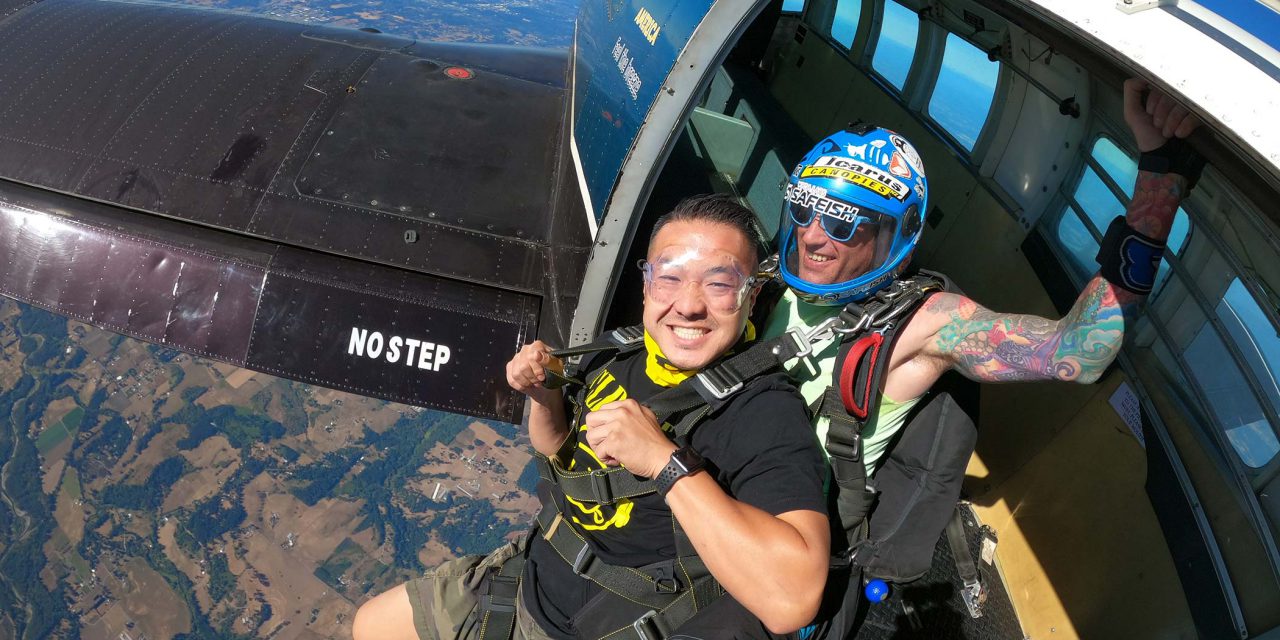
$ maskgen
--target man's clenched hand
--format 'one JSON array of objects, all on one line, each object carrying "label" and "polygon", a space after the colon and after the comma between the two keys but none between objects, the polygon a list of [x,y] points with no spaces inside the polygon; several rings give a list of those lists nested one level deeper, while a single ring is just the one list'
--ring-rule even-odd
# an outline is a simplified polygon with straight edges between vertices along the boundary
[{"label": "man's clenched hand", "polygon": [[636,475],[648,478],[655,478],[666,465],[671,455],[677,448],[658,425],[655,415],[650,410],[634,400],[629,399],[605,404],[586,415],[586,441],[601,461],[608,465],[620,464]]},{"label": "man's clenched hand", "polygon": [[[1199,119],[1165,93],[1151,86],[1145,80],[1134,78],[1124,81],[1124,117],[1133,133],[1140,152],[1147,152],[1159,148],[1172,137],[1185,138],[1200,125]],[[1149,90],[1144,104],[1142,97],[1143,90]]]},{"label": "man's clenched hand", "polygon": [[506,365],[506,379],[511,388],[524,394],[537,403],[545,406],[560,400],[561,394],[559,390],[545,388],[543,384],[546,378],[544,367],[557,371],[563,371],[563,364],[561,360],[551,355],[551,348],[543,342],[539,340],[523,347]]}]

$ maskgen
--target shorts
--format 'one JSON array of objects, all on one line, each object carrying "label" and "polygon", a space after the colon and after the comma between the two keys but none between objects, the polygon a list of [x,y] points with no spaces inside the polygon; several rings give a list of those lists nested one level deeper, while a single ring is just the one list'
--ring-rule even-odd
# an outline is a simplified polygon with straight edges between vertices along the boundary
[{"label": "shorts", "polygon": [[[503,563],[524,551],[524,540],[504,545],[487,556],[471,555],[445,562],[423,576],[408,582],[406,586],[412,608],[415,631],[421,640],[456,640],[480,638],[483,613],[478,609],[479,593],[490,571],[496,573]],[[516,596],[516,622],[512,640],[552,640],[549,636],[539,627],[525,609],[521,595]]]}]

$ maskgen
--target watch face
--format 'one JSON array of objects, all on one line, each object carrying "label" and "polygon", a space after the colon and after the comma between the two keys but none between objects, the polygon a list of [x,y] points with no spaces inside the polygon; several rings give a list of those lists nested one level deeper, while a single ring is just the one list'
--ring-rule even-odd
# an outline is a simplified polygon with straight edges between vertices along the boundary
[{"label": "watch face", "polygon": [[682,467],[684,472],[687,473],[701,468],[704,463],[704,459],[690,446],[685,446],[672,453],[672,461]]}]

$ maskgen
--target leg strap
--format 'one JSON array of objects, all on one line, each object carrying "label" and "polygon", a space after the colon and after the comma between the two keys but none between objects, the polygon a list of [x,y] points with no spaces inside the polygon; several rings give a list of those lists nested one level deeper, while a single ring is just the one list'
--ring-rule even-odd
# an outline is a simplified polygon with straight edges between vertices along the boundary
[{"label": "leg strap", "polygon": [[504,562],[495,574],[489,576],[479,595],[478,607],[482,614],[479,638],[482,640],[511,640],[515,626],[517,599],[525,561],[525,553],[520,553]]},{"label": "leg strap", "polygon": [[564,521],[556,509],[544,508],[538,514],[538,524],[543,536],[573,570],[575,574],[591,580],[606,590],[637,604],[657,610],[665,609],[678,597],[669,591],[669,583],[659,580],[637,569],[611,565],[599,559],[591,548],[568,521]]}]

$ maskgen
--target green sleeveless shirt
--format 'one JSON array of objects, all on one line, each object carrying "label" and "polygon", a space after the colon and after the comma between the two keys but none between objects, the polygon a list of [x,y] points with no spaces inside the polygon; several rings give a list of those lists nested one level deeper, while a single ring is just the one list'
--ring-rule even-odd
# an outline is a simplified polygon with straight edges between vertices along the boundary
[{"label": "green sleeveless shirt", "polygon": [[[921,397],[898,402],[881,393],[881,400],[877,411],[869,420],[863,431],[864,464],[869,475],[883,455],[890,440],[903,427],[907,415]],[[831,383],[839,344],[838,340],[832,339],[814,346],[814,354],[809,358],[796,361],[788,367],[788,373],[799,388],[806,402],[812,405]],[[812,328],[840,312],[841,307],[812,305],[799,300],[789,288],[767,319],[763,338],[770,338],[781,334],[791,327],[801,326]],[[822,417],[815,417],[813,426],[820,443],[825,443],[830,420]]]}]

